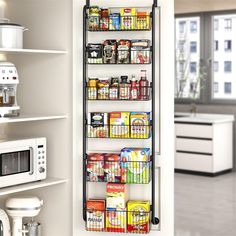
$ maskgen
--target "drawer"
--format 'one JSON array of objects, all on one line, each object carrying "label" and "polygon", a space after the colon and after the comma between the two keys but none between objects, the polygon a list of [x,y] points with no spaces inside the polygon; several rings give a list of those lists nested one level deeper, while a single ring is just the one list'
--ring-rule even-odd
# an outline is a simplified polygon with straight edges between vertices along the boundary
[{"label": "drawer", "polygon": [[213,171],[213,157],[209,155],[202,155],[183,153],[176,153],[175,160],[175,168],[178,169],[186,170],[203,172],[207,172],[212,173]]},{"label": "drawer", "polygon": [[212,141],[208,140],[189,139],[187,138],[176,138],[176,151],[185,151],[192,152],[203,153],[212,154],[213,152],[213,145]]},{"label": "drawer", "polygon": [[175,128],[176,136],[190,137],[203,138],[208,138],[212,139],[213,137],[213,126],[211,125],[204,125],[186,124],[175,124]]}]

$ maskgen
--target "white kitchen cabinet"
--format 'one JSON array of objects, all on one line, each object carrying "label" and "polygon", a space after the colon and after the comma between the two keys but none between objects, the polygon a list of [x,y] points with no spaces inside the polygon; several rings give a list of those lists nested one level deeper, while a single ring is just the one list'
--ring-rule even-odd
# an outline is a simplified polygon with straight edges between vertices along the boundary
[{"label": "white kitchen cabinet", "polygon": [[233,168],[233,125],[234,117],[230,115],[215,115],[199,114],[196,116],[191,116],[187,114],[182,114],[183,117],[175,118],[175,132],[176,142],[175,147],[176,151],[175,156],[175,168],[177,172],[182,172],[204,174],[213,176],[229,171]]}]

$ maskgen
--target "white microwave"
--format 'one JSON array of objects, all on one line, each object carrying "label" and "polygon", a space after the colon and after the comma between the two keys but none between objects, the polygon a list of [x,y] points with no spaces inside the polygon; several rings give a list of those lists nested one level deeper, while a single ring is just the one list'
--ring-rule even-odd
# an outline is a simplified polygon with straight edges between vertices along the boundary
[{"label": "white microwave", "polygon": [[0,188],[31,182],[42,180],[46,178],[46,171],[47,167],[46,160],[47,162],[46,143],[46,138],[35,138],[31,139],[27,139],[8,141],[0,141]]}]

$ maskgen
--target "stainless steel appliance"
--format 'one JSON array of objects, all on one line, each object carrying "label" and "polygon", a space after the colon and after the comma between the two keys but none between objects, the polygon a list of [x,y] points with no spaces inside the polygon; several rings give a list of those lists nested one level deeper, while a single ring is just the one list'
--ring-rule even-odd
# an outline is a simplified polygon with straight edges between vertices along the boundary
[{"label": "stainless steel appliance", "polygon": [[29,139],[9,141],[0,141],[0,188],[10,186],[41,180],[46,179],[46,138],[32,138],[34,139]]},{"label": "stainless steel appliance", "polygon": [[17,104],[17,98],[16,100],[17,90],[17,85],[19,84],[19,80],[17,70],[14,64],[13,64],[9,62],[0,62],[0,114],[2,118],[6,115],[13,114],[18,114],[18,112],[20,108]]}]

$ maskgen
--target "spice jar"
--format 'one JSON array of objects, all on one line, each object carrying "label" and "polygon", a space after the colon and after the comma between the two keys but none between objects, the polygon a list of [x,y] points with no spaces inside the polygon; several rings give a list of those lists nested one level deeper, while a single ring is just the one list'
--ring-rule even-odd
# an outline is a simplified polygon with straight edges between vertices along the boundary
[{"label": "spice jar", "polygon": [[111,81],[111,85],[109,91],[109,99],[111,100],[115,100],[119,99],[118,92],[119,94],[119,78],[112,78]]},{"label": "spice jar", "polygon": [[108,78],[100,78],[97,84],[98,91],[97,89],[98,97],[98,99],[101,100],[108,100],[109,98],[109,83]]},{"label": "spice jar", "polygon": [[96,78],[89,78],[87,92],[88,100],[96,100],[97,98],[97,85],[98,79]]},{"label": "spice jar", "polygon": [[128,76],[121,76],[121,82],[119,86],[119,99],[124,100],[129,100],[130,98],[130,84],[128,82]]}]

